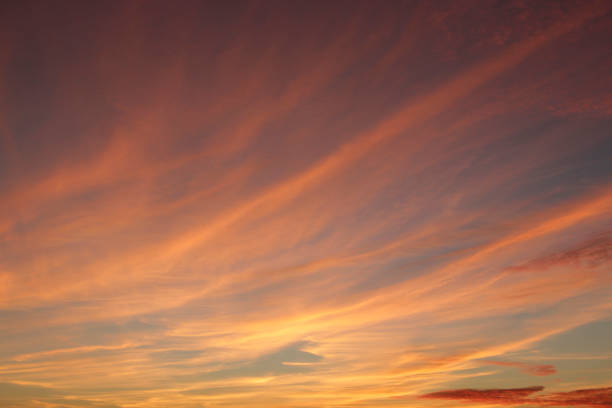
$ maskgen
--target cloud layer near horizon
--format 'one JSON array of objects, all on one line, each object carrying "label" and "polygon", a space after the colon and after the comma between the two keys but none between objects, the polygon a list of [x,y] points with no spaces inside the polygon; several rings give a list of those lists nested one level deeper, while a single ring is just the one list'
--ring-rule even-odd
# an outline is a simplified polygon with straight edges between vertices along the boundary
[{"label": "cloud layer near horizon", "polygon": [[[544,405],[583,398],[576,389],[608,390],[611,348],[589,344],[588,329],[610,334],[612,270],[611,60],[612,8],[607,1],[484,2],[472,0],[432,2],[227,2],[180,2],[61,3],[25,2],[3,5],[0,22],[0,332],[0,403],[17,407],[366,407],[440,405],[454,399],[482,406],[496,389],[502,400]],[[609,400],[609,390],[586,395],[577,405],[592,406]],[[551,392],[531,397],[533,376]]]},{"label": "cloud layer near horizon", "polygon": [[441,391],[424,395],[420,398],[433,399],[445,399],[489,404],[510,405],[555,406],[590,407],[608,407],[612,405],[612,387],[575,390],[567,392],[550,393],[536,396],[531,395],[541,391],[545,388],[537,385],[531,387],[512,389],[488,389],[484,390],[466,389]]}]

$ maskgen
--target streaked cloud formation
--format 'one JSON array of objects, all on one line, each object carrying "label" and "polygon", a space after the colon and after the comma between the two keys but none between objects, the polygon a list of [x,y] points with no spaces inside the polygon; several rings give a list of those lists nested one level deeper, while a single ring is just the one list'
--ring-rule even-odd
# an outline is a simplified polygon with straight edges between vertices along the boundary
[{"label": "streaked cloud formation", "polygon": [[612,4],[605,1],[465,1],[237,2],[14,2],[2,6],[0,39],[0,405],[15,407],[345,407],[511,405],[601,407],[610,405],[612,350],[604,339],[612,336],[612,252],[611,73]]},{"label": "streaked cloud formation", "polygon": [[532,375],[541,376],[551,375],[557,372],[554,366],[549,364],[541,365],[537,365],[524,363],[520,362],[498,361],[488,361],[487,363],[493,365],[511,367],[516,367],[520,369],[524,372]]},{"label": "streaked cloud formation", "polygon": [[550,406],[605,407],[612,405],[612,388],[586,389],[564,392],[545,394],[541,396],[531,397],[532,394],[543,390],[542,386],[534,386],[525,388],[513,389],[499,389],[477,390],[470,389],[443,391],[424,395],[423,398],[434,398],[472,401],[492,404],[513,405],[521,405],[526,404],[538,406]]}]

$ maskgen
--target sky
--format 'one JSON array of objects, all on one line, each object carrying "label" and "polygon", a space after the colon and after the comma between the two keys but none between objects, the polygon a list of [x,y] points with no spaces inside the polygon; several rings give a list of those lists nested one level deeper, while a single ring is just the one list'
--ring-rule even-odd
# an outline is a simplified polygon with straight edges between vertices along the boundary
[{"label": "sky", "polygon": [[11,1],[0,5],[0,407],[209,408],[563,407],[598,408],[612,406],[612,9],[612,2],[603,0],[277,1]]}]

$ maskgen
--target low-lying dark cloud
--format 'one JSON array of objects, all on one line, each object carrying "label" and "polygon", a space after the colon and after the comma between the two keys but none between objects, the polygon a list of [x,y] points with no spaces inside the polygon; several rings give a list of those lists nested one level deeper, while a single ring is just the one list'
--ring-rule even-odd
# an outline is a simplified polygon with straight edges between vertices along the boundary
[{"label": "low-lying dark cloud", "polygon": [[542,391],[545,388],[541,386],[530,386],[532,387],[505,389],[486,389],[482,390],[472,389],[462,389],[441,391],[422,395],[421,398],[434,399],[444,399],[468,402],[475,402],[504,405],[525,404],[540,406],[562,406],[585,407],[612,407],[612,387],[584,389],[565,392],[550,393],[531,397],[532,394]]},{"label": "low-lying dark cloud", "polygon": [[597,388],[576,390],[568,392],[560,392],[542,396],[539,400],[540,405],[559,406],[577,406],[600,407],[612,407],[612,387],[607,387],[605,388]]}]

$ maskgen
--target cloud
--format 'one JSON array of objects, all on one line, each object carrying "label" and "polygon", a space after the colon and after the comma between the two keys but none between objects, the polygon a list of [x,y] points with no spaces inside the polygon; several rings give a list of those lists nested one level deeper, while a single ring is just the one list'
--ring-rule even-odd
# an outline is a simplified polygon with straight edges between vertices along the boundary
[{"label": "cloud", "polygon": [[119,408],[119,406],[114,404],[77,397],[74,392],[69,392],[55,388],[29,384],[22,384],[6,382],[0,382],[0,404],[13,407],[28,407],[37,406],[41,403],[48,407],[72,407],[113,408]]},{"label": "cloud", "polygon": [[612,405],[612,387],[585,389],[566,392],[558,392],[545,394],[531,397],[532,394],[542,391],[545,387],[539,386],[510,389],[487,389],[483,390],[471,389],[464,389],[441,391],[422,395],[421,398],[430,399],[446,399],[467,402],[509,405],[526,404],[540,406],[565,406],[588,407],[607,407]]},{"label": "cloud", "polygon": [[274,352],[263,355],[251,362],[243,363],[238,363],[236,368],[230,368],[214,371],[206,374],[204,378],[211,380],[248,377],[261,377],[310,372],[314,369],[314,364],[322,361],[323,357],[303,350],[301,349],[313,344],[307,342],[301,341],[286,346]]},{"label": "cloud", "polygon": [[525,271],[544,272],[551,268],[561,266],[568,266],[578,268],[592,269],[609,262],[612,257],[612,235],[609,233],[602,233],[601,235],[588,241],[576,248],[556,253],[524,263],[520,265],[509,267],[507,271],[523,272]]},{"label": "cloud", "polygon": [[[537,360],[530,350],[547,337],[608,316],[612,190],[608,180],[606,99],[597,95],[610,87],[608,52],[609,2],[485,2],[461,2],[337,2],[195,2],[174,7],[159,1],[110,5],[76,2],[68,7],[8,5],[0,19],[0,123],[0,379],[70,391],[71,398],[134,407],[314,407],[381,406],[394,394],[422,393],[453,380],[487,381],[516,372],[493,367],[506,366],[537,376],[578,372],[576,362],[551,365],[522,363]],[[28,387],[17,395],[32,405],[26,394],[43,397],[46,391]],[[578,351],[585,341],[577,339],[568,347]],[[594,385],[589,376],[575,388]],[[514,398],[534,398],[514,390]],[[583,118],[592,103],[596,114]]]},{"label": "cloud", "polygon": [[554,374],[557,372],[556,368],[552,365],[540,365],[524,363],[519,362],[497,361],[485,361],[485,364],[488,364],[500,366],[515,367],[520,368],[521,371],[528,374],[538,376],[545,376]]},{"label": "cloud", "polygon": [[484,390],[468,389],[462,389],[441,391],[423,395],[420,398],[433,399],[442,399],[459,400],[469,402],[478,402],[500,404],[521,404],[525,402],[528,396],[534,393],[542,391],[545,388],[541,386],[534,386],[530,387],[509,389],[488,389]]},{"label": "cloud", "polygon": [[548,406],[576,406],[599,407],[608,407],[612,406],[612,387],[605,388],[584,389],[566,392],[560,392],[544,395],[537,399],[537,404]]}]

